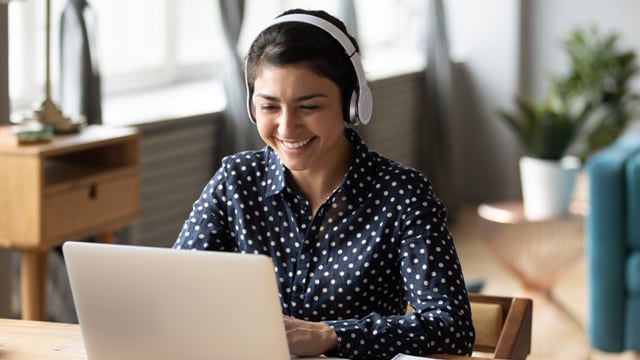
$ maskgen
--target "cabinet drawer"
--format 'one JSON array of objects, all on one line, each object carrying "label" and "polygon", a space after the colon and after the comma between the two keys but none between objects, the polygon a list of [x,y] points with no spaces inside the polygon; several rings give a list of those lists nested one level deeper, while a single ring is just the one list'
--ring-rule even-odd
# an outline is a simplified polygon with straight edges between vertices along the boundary
[{"label": "cabinet drawer", "polygon": [[139,208],[139,175],[130,174],[126,177],[105,179],[92,183],[86,183],[47,195],[43,202],[43,232],[42,236],[45,241],[65,238],[79,234],[95,234],[106,227],[116,227],[124,225],[138,216]]}]

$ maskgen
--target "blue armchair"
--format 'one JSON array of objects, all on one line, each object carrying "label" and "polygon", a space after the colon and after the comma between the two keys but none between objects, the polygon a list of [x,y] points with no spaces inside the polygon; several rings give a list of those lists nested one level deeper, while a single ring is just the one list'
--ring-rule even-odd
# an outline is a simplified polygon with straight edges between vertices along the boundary
[{"label": "blue armchair", "polygon": [[591,157],[586,164],[589,187],[589,213],[585,221],[586,241],[587,276],[589,292],[588,297],[588,323],[587,330],[590,342],[594,349],[607,352],[640,351],[640,132],[629,132],[618,138],[615,142]]}]

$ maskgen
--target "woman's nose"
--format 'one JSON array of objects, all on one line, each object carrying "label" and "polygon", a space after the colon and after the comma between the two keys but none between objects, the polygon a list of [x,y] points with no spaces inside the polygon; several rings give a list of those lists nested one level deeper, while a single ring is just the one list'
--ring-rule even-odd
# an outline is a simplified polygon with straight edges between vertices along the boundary
[{"label": "woman's nose", "polygon": [[283,109],[279,121],[279,129],[281,133],[285,133],[290,130],[294,128],[298,125],[298,120],[295,112],[288,109]]}]

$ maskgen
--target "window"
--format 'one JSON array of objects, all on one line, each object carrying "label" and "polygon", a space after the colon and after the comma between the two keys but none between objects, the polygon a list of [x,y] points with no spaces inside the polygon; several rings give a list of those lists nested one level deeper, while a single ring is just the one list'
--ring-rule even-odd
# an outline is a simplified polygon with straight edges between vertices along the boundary
[{"label": "window", "polygon": [[171,0],[104,0],[93,2],[96,13],[99,14],[98,41],[100,48],[101,73],[104,79],[104,92],[108,94],[212,77],[215,65],[221,58],[215,44],[219,44],[223,42],[217,4],[212,0],[191,0],[187,1]]},{"label": "window", "polygon": [[[146,92],[189,84],[215,81],[222,56],[219,46],[224,41],[219,10],[216,0],[94,0],[89,2],[97,17],[96,29],[103,94],[108,106],[110,98],[123,98]],[[359,39],[366,72],[370,76],[424,67],[424,40],[425,2],[418,0],[355,0]],[[40,100],[44,96],[45,42],[45,1],[17,1],[9,4],[10,92],[13,109],[27,108]],[[272,19],[287,8],[310,8],[323,9],[342,18],[341,8],[345,4],[340,0],[247,0],[244,24],[238,48],[240,53],[244,54],[254,36]],[[59,18],[67,0],[51,0],[51,68],[52,90],[55,100],[59,73],[58,55],[59,39]]]},{"label": "window", "polygon": [[[9,3],[8,11],[9,25],[9,88],[13,109],[26,107],[44,98],[45,66],[45,7],[43,1],[15,1]],[[53,44],[57,44],[57,32],[52,30],[50,39],[51,47],[51,61],[50,68],[53,73],[52,78],[58,75],[56,71],[57,48]],[[52,15],[62,6],[62,0],[51,0]],[[58,29],[58,21],[52,21],[51,29]]]},{"label": "window", "polygon": [[363,56],[363,64],[369,77],[392,75],[408,71],[421,69],[425,66],[427,5],[428,1],[404,0],[355,0],[359,35]]},{"label": "window", "polygon": [[[108,95],[178,83],[190,80],[212,77],[215,64],[221,58],[213,45],[221,43],[222,38],[217,4],[212,0],[191,0],[187,1],[171,0],[97,0],[89,3],[94,12],[99,15],[96,30],[96,40],[99,45],[98,59],[103,83],[103,94]],[[9,12],[10,42],[10,91],[13,108],[25,108],[43,96],[45,60],[45,13],[44,1],[10,2]],[[66,0],[51,0],[51,70],[52,90],[55,96],[57,80],[59,76],[59,20]]]}]

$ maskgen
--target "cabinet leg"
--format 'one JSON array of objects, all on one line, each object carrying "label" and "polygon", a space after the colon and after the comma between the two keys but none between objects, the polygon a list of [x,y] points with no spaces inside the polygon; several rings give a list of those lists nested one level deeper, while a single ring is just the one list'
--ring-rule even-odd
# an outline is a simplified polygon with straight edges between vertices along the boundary
[{"label": "cabinet leg", "polygon": [[21,254],[21,294],[22,318],[26,320],[45,320],[46,314],[46,283],[47,277],[48,255],[48,251],[23,251]]}]

